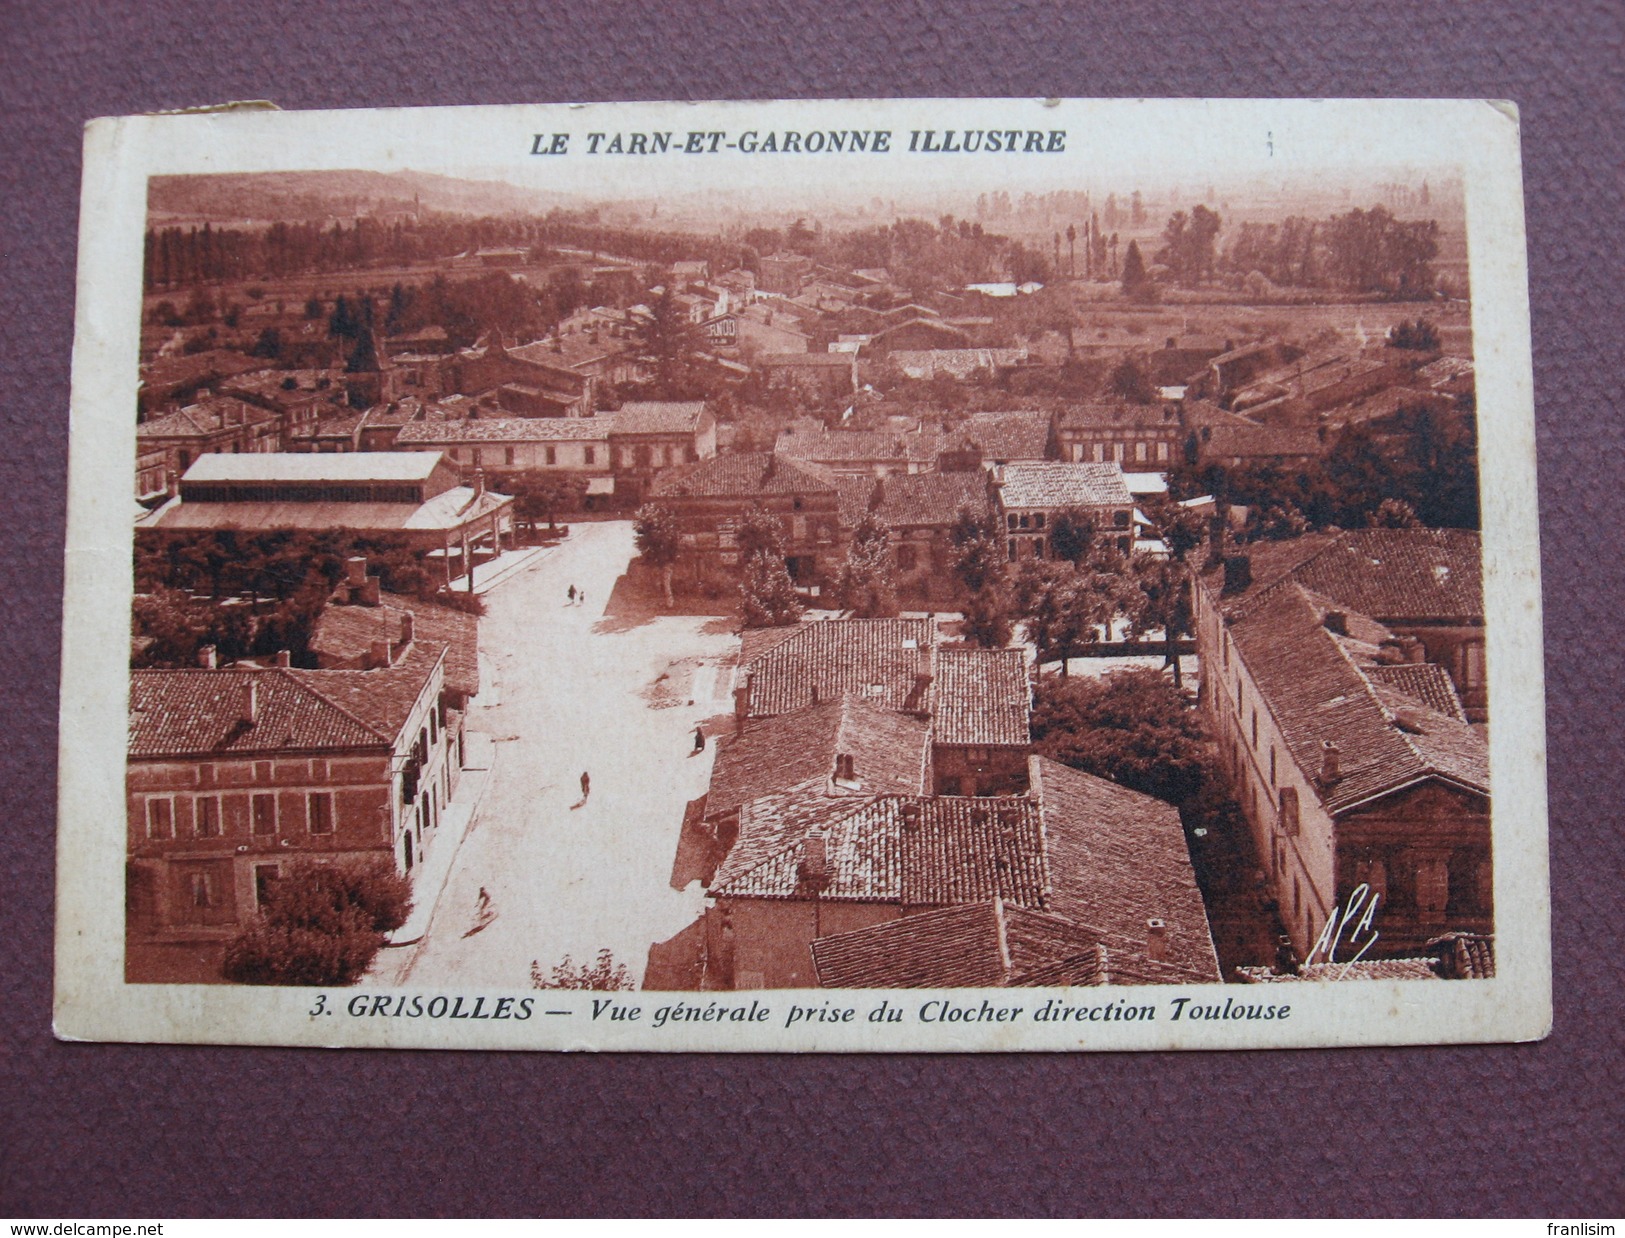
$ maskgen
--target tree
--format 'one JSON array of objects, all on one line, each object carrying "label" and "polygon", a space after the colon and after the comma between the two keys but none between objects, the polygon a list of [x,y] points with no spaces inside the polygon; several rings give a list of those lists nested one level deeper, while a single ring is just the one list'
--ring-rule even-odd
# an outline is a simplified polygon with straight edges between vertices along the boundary
[{"label": "tree", "polygon": [[1055,558],[1076,564],[1086,557],[1095,543],[1096,533],[1096,524],[1094,516],[1088,509],[1077,507],[1068,507],[1057,513],[1052,522],[1049,537],[1050,549]]},{"label": "tree", "polygon": [[889,530],[873,512],[865,514],[854,530],[847,556],[837,573],[832,590],[838,605],[853,612],[856,618],[895,617],[899,612],[892,562]]},{"label": "tree", "polygon": [[1154,288],[1148,276],[1140,249],[1136,241],[1130,240],[1125,254],[1121,279],[1121,286],[1124,296],[1134,301],[1149,301],[1154,293]]},{"label": "tree", "polygon": [[661,398],[676,398],[686,393],[692,376],[693,358],[700,338],[685,309],[677,301],[671,279],[667,279],[660,295],[651,308],[651,316],[637,327],[638,342],[645,359],[652,366],[655,394]]},{"label": "tree", "polygon": [[1037,684],[1032,720],[1035,747],[1041,755],[1176,804],[1187,804],[1199,794],[1214,772],[1213,756],[1198,714],[1158,670],[1136,669],[1076,680],[1046,679]]},{"label": "tree", "polygon": [[601,948],[593,961],[576,964],[568,953],[545,974],[538,960],[533,960],[530,969],[532,988],[540,990],[559,989],[613,991],[630,990],[636,988],[627,965],[617,963],[611,949]]},{"label": "tree", "polygon": [[1194,622],[1191,601],[1190,569],[1182,558],[1162,558],[1138,553],[1131,561],[1131,567],[1145,600],[1134,621],[1135,635],[1160,629],[1164,638],[1165,667],[1172,668],[1176,690],[1184,687],[1177,641],[1192,634]]},{"label": "tree", "polygon": [[990,585],[973,594],[965,605],[963,631],[965,637],[982,648],[1005,648],[1012,640],[1014,619],[1011,601],[1007,591],[1002,586]]},{"label": "tree", "polygon": [[1415,511],[1410,504],[1401,499],[1391,497],[1383,499],[1368,517],[1368,524],[1374,528],[1405,529],[1421,527]]},{"label": "tree", "polygon": [[660,572],[664,597],[667,607],[673,606],[672,573],[681,549],[680,529],[675,513],[665,505],[650,503],[638,508],[634,518],[635,543],[643,561]]},{"label": "tree", "polygon": [[771,513],[759,508],[746,513],[737,526],[735,535],[741,558],[741,599],[743,623],[746,628],[785,626],[799,621],[802,607],[787,569],[783,524]]},{"label": "tree", "polygon": [[1040,663],[1060,659],[1062,677],[1068,676],[1070,659],[1078,645],[1095,644],[1121,617],[1136,623],[1146,600],[1125,559],[1107,548],[1081,564],[1050,560],[1031,560],[1024,563],[1013,588],[1016,612],[1024,622],[1027,639],[1034,644]]},{"label": "tree", "polygon": [[1400,321],[1387,332],[1386,345],[1394,349],[1424,352],[1437,352],[1440,348],[1440,337],[1433,323],[1423,317],[1412,321]]},{"label": "tree", "polygon": [[990,588],[998,589],[1004,581],[1006,559],[1004,545],[996,524],[996,517],[990,512],[980,515],[962,507],[950,529],[951,568],[969,593],[978,594]]},{"label": "tree", "polygon": [[225,979],[238,983],[265,985],[328,986],[354,984],[364,973],[389,933],[403,925],[411,911],[411,884],[386,861],[322,863],[298,860],[287,875],[272,883],[260,916],[228,945],[221,970]]},{"label": "tree", "polygon": [[587,478],[567,470],[534,470],[500,479],[500,486],[516,498],[516,517],[531,522],[545,518],[550,528],[555,528],[559,512],[579,511],[587,492]]},{"label": "tree", "polygon": [[1147,374],[1131,357],[1125,357],[1112,371],[1108,381],[1111,393],[1120,399],[1147,406],[1153,402],[1155,394]]}]

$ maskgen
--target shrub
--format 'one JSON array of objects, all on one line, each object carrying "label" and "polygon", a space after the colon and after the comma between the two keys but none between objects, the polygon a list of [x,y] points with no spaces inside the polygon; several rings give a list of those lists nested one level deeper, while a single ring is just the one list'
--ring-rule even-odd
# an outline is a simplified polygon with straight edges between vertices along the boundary
[{"label": "shrub", "polygon": [[404,924],[411,910],[411,884],[385,860],[325,863],[303,860],[296,862],[289,873],[272,885],[260,916],[228,945],[221,970],[225,979],[243,984],[312,986],[353,984],[363,975],[390,932]]}]

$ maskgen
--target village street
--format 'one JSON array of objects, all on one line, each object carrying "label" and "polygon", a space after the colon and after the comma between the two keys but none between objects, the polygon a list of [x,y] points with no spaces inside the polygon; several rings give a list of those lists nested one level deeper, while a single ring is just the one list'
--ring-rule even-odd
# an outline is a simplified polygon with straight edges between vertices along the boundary
[{"label": "village street", "polygon": [[[367,983],[460,988],[527,988],[533,959],[546,971],[568,954],[579,964],[606,947],[640,979],[649,946],[688,925],[702,910],[699,888],[676,892],[668,885],[685,804],[706,789],[713,752],[690,756],[695,723],[730,712],[732,671],[716,664],[738,648],[728,621],[694,616],[645,617],[620,604],[608,619],[604,609],[634,550],[630,522],[579,524],[563,543],[542,553],[484,595],[488,614],[479,622],[483,688],[467,725],[494,740],[495,761],[481,804],[450,870],[421,944],[385,950]],[[586,605],[566,604],[571,585],[586,591]],[[579,805],[583,771],[592,777],[588,802]],[[481,889],[490,897],[482,915]]]}]

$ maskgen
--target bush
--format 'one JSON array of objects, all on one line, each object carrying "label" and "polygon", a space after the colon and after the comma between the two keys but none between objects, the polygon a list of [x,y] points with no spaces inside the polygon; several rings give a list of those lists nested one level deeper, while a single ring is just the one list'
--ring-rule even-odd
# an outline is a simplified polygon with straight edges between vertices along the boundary
[{"label": "bush", "polygon": [[599,950],[593,962],[576,964],[568,953],[547,974],[543,972],[539,961],[532,961],[530,972],[533,989],[609,990],[613,991],[630,990],[635,987],[629,969],[623,964],[618,964],[608,947]]},{"label": "bush", "polygon": [[286,876],[273,883],[260,916],[228,945],[221,970],[226,980],[243,984],[313,986],[353,984],[362,976],[389,934],[406,922],[412,905],[411,884],[385,860],[325,863],[301,859]]}]

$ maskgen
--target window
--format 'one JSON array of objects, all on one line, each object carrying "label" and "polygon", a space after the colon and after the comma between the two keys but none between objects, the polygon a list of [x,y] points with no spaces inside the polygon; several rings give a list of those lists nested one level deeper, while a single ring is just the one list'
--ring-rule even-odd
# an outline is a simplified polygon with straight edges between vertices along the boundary
[{"label": "window", "polygon": [[1255,707],[1251,714],[1250,735],[1251,733],[1251,743],[1256,751],[1258,744],[1258,715],[1257,710]]},{"label": "window", "polygon": [[274,835],[277,831],[277,809],[275,794],[254,794],[251,803],[251,832],[257,836]]},{"label": "window", "polygon": [[1030,516],[1027,514],[1022,514],[1019,519],[1019,524],[1021,529],[1028,529],[1030,526]]},{"label": "window", "polygon": [[1045,539],[1040,537],[1035,540],[1034,552],[1036,558],[1043,558],[1045,553]]},{"label": "window", "polygon": [[146,827],[148,839],[168,839],[173,837],[173,800],[167,797],[149,798],[146,802]]},{"label": "window", "polygon": [[1277,754],[1275,749],[1272,744],[1269,755],[1269,775],[1272,786],[1277,782]]},{"label": "window", "polygon": [[587,465],[594,465],[596,461],[596,449],[592,446],[586,446],[584,449],[584,463]]},{"label": "window", "polygon": [[1013,562],[1017,559],[1017,541],[1011,538],[1008,542],[1008,559]]},{"label": "window", "polygon": [[1092,445],[1092,458],[1093,462],[1105,462],[1105,445],[1101,442],[1096,441]]},{"label": "window", "polygon": [[557,450],[556,446],[549,444],[544,449],[544,456],[546,465],[551,467],[557,464]]},{"label": "window", "polygon": [[1121,529],[1128,528],[1130,521],[1130,512],[1123,510],[1114,511],[1113,518],[1113,523],[1115,528]]},{"label": "window", "polygon": [[1299,803],[1296,788],[1287,787],[1279,790],[1279,823],[1281,832],[1288,836],[1297,836],[1300,831]]},{"label": "window", "polygon": [[265,907],[276,882],[280,879],[279,865],[274,864],[259,864],[254,866],[254,883],[256,906]]},{"label": "window", "polygon": [[1012,514],[1007,516],[1007,526],[1011,531],[1018,529],[1018,519],[1016,515]]},{"label": "window", "polygon": [[1148,459],[1148,444],[1144,441],[1136,441],[1134,450],[1135,460],[1142,463]]},{"label": "window", "polygon": [[309,833],[314,834],[330,834],[334,832],[333,802],[332,794],[327,792],[315,792],[308,795]]},{"label": "window", "polygon": [[1485,646],[1481,643],[1475,642],[1464,645],[1464,659],[1465,663],[1464,676],[1465,685],[1469,688],[1475,688],[1483,685],[1485,681]]},{"label": "window", "polygon": [[194,828],[196,837],[218,837],[221,833],[221,817],[220,800],[215,795],[197,798],[194,808]]},{"label": "window", "polygon": [[1125,457],[1124,443],[1119,442],[1112,443],[1112,459],[1116,462],[1122,462]]},{"label": "window", "polygon": [[504,454],[505,464],[511,466],[516,463],[516,449],[512,447],[507,447]]},{"label": "window", "polygon": [[1045,514],[1041,512],[1034,514],[1034,529],[1043,529],[1045,526]]},{"label": "window", "polygon": [[1169,444],[1165,441],[1159,441],[1156,445],[1156,460],[1159,462],[1167,462],[1169,459]]}]

